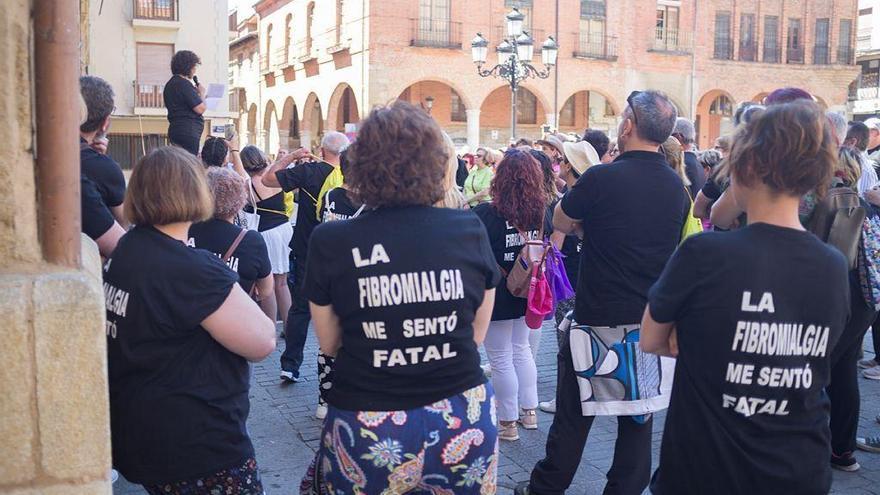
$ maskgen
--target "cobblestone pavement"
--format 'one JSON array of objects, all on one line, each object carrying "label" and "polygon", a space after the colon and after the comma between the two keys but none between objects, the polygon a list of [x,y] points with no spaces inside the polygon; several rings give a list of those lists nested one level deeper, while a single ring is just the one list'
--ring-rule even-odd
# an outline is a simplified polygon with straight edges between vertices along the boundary
[{"label": "cobblestone pavement", "polygon": [[[320,422],[313,417],[317,401],[317,376],[315,359],[307,359],[302,370],[303,381],[292,385],[281,385],[278,378],[280,350],[283,346],[283,339],[279,339],[279,349],[263,362],[254,366],[250,396],[252,406],[248,425],[254,443],[266,494],[297,494],[300,480],[318,445]],[[532,467],[543,456],[546,437],[553,416],[539,411],[539,429],[535,431],[520,430],[519,442],[501,444],[502,457],[499,466],[499,494],[510,494],[516,483],[528,479]],[[605,472],[609,469],[616,435],[616,426],[614,418],[599,418],[594,424],[576,477],[567,494],[599,495],[605,486]],[[855,473],[834,472],[833,494],[880,494],[880,455],[861,452],[857,454],[862,469]],[[538,358],[539,394],[541,400],[549,400],[555,393],[555,358],[557,347],[553,328],[544,327]],[[880,434],[880,426],[874,419],[880,412],[880,382],[861,379],[862,403],[860,434]],[[121,495],[145,493],[140,486],[130,484],[121,478],[114,486],[114,494]],[[654,445],[654,462],[656,466],[665,414],[658,414],[655,420]],[[306,345],[306,356],[316,356],[316,342],[312,334]],[[865,355],[871,356],[870,332],[865,343]]]}]

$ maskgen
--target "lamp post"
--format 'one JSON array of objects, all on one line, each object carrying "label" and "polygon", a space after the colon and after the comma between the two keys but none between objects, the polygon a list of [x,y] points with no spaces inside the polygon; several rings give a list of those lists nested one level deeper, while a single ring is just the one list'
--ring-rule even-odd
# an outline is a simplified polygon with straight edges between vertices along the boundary
[{"label": "lamp post", "polygon": [[516,140],[516,108],[518,87],[524,79],[533,78],[546,79],[550,75],[552,67],[556,64],[558,52],[558,45],[552,36],[548,36],[547,40],[542,44],[542,61],[545,66],[543,70],[539,70],[531,63],[534,52],[534,41],[530,35],[522,29],[525,16],[515,8],[505,16],[508,36],[497,46],[498,64],[488,70],[483,67],[487,59],[489,41],[480,33],[473,39],[471,44],[473,61],[476,65],[478,75],[485,77],[492,76],[502,78],[508,82],[511,92],[511,138]]},{"label": "lamp post", "polygon": [[424,105],[428,113],[430,116],[433,106],[435,100],[433,96],[426,96]]}]

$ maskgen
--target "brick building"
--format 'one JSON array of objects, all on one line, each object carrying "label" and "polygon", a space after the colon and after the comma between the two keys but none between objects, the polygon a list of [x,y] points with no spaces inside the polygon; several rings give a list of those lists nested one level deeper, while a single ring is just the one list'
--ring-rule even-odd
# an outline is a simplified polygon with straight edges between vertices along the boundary
[{"label": "brick building", "polygon": [[[525,25],[538,46],[552,33],[560,45],[557,67],[548,79],[525,81],[518,97],[518,135],[536,138],[545,124],[567,132],[579,132],[589,125],[614,132],[618,116],[632,90],[650,88],[666,91],[683,115],[696,119],[702,147],[729,128],[731,110],[741,101],[758,100],[774,88],[791,85],[806,88],[827,108],[845,111],[849,86],[858,76],[854,63],[855,23],[858,11],[857,0],[579,0],[386,0],[380,3],[352,0],[261,0],[254,5],[255,16],[237,24],[257,35],[246,50],[230,49],[231,65],[241,81],[233,83],[242,135],[267,149],[315,142],[324,129],[350,129],[372,106],[400,98],[424,105],[457,142],[472,149],[479,144],[502,146],[509,140],[510,92],[504,80],[478,77],[470,53],[470,40],[480,31],[490,42],[489,62],[495,64],[494,48],[504,37],[504,15],[515,6],[526,15]],[[536,49],[534,63],[540,67],[540,50]]]}]

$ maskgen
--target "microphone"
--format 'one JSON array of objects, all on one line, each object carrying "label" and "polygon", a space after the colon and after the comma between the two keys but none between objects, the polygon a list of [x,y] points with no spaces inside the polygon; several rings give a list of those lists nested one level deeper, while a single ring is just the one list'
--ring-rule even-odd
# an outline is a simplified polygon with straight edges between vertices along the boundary
[{"label": "microphone", "polygon": [[193,77],[193,81],[197,87],[199,84],[198,78],[195,74]]}]

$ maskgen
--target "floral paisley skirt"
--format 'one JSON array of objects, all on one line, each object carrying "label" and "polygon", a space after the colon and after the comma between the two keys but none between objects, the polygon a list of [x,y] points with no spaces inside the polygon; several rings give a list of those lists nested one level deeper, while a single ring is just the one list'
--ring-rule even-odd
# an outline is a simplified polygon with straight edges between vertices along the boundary
[{"label": "floral paisley skirt", "polygon": [[144,485],[145,490],[151,495],[262,495],[264,492],[255,459],[249,458],[238,466],[222,470],[213,475],[197,479],[177,482],[152,485]]}]

